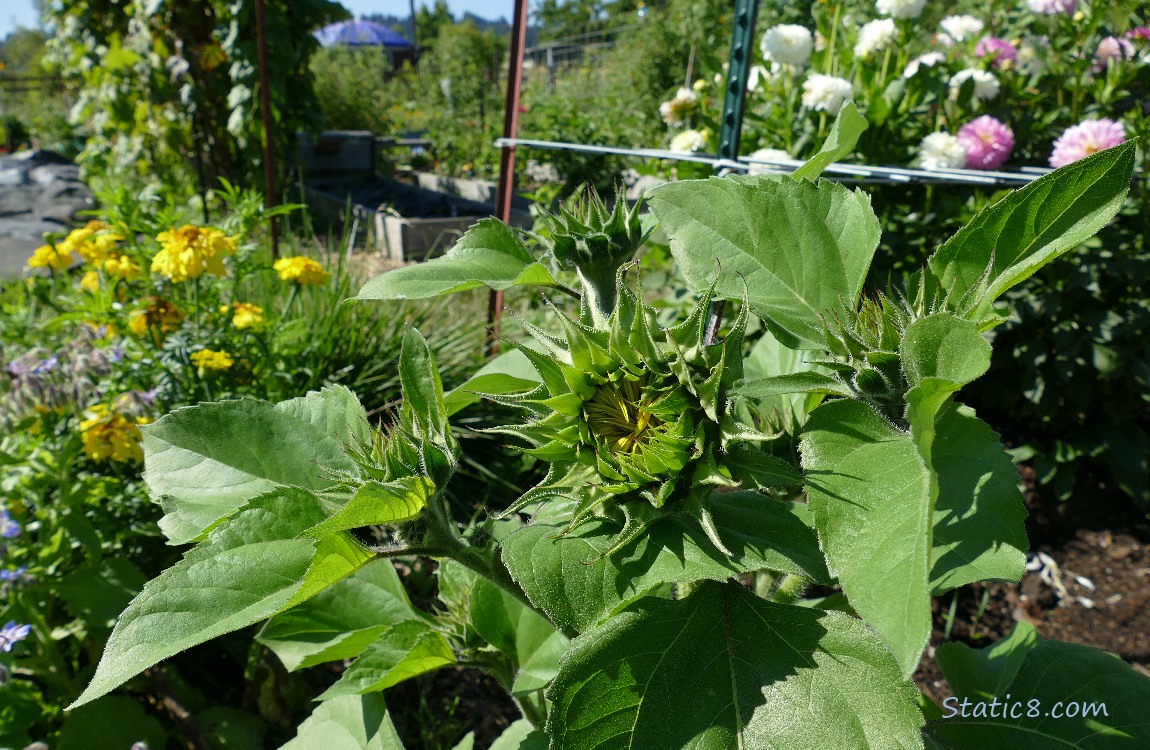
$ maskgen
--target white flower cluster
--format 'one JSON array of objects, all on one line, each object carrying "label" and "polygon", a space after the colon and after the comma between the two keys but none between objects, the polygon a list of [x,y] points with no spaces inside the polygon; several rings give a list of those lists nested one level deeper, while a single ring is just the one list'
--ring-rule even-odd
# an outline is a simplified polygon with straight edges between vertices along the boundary
[{"label": "white flower cluster", "polygon": [[846,100],[850,98],[852,91],[851,83],[845,79],[821,74],[810,74],[803,84],[803,93],[801,99],[803,105],[813,110],[826,112],[832,116],[837,114]]},{"label": "white flower cluster", "polygon": [[971,79],[974,83],[972,100],[976,102],[997,97],[1000,92],[1000,85],[998,80],[992,73],[979,69],[968,68],[960,71],[949,80],[950,99],[956,102],[964,84]]},{"label": "white flower cluster", "polygon": [[857,41],[854,47],[854,53],[856,57],[867,57],[888,47],[897,37],[897,28],[893,19],[888,18],[869,21],[860,28]]},{"label": "white flower cluster", "polygon": [[704,149],[707,144],[707,133],[703,131],[688,129],[681,132],[672,138],[670,145],[670,150],[674,152],[683,153],[695,152]]},{"label": "white flower cluster", "polygon": [[949,39],[958,42],[964,41],[969,38],[973,38],[982,32],[984,25],[980,19],[970,15],[952,15],[944,18],[940,23],[940,27]]},{"label": "white flower cluster", "polygon": [[956,136],[943,132],[936,132],[925,137],[920,144],[919,151],[919,161],[922,168],[928,170],[961,168],[965,165],[966,153],[964,148]]},{"label": "white flower cluster", "polygon": [[911,19],[918,18],[924,10],[926,0],[877,0],[876,5],[876,10],[881,14],[885,15],[898,19]]},{"label": "white flower cluster", "polygon": [[810,31],[803,26],[791,24],[782,24],[769,28],[763,36],[760,43],[760,47],[764,58],[780,63],[798,66],[804,65],[810,57],[814,44],[814,40]]},{"label": "white flower cluster", "polygon": [[916,75],[922,67],[932,67],[946,59],[942,53],[936,52],[927,52],[911,60],[906,67],[902,75],[904,78],[909,79]]},{"label": "white flower cluster", "polygon": [[694,112],[698,104],[698,96],[691,88],[681,87],[673,98],[660,104],[659,113],[665,123],[672,126],[684,124],[689,116]]}]

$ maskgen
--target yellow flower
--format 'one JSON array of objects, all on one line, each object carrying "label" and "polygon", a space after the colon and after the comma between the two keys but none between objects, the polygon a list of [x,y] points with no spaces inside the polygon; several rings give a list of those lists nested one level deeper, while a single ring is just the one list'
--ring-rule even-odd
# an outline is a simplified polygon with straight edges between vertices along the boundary
[{"label": "yellow flower", "polygon": [[71,232],[60,244],[71,252],[75,252],[86,262],[93,265],[98,265],[117,242],[121,241],[123,237],[109,231],[110,227],[104,221],[94,220],[84,226]]},{"label": "yellow flower", "polygon": [[227,236],[218,229],[197,227],[186,225],[178,229],[160,233],[157,237],[162,249],[152,260],[151,271],[160,273],[177,283],[196,278],[204,274],[224,275],[223,256],[234,254],[236,250],[236,238]]},{"label": "yellow flower", "polygon": [[114,324],[110,322],[106,323],[102,323],[91,319],[86,319],[84,322],[96,335],[98,339],[107,340],[113,339],[116,335],[117,331]]},{"label": "yellow flower", "polygon": [[208,349],[204,349],[191,354],[190,358],[192,363],[198,367],[202,374],[204,370],[223,371],[231,368],[234,363],[233,357],[228,353],[224,351],[216,351]]},{"label": "yellow flower", "polygon": [[295,282],[299,284],[316,286],[323,285],[327,281],[329,274],[319,263],[305,256],[296,256],[278,259],[273,266],[282,281]]},{"label": "yellow flower", "polygon": [[74,260],[71,250],[62,243],[56,246],[45,245],[38,248],[26,264],[31,268],[49,268],[59,271],[65,270],[71,266]]},{"label": "yellow flower", "polygon": [[110,252],[103,264],[104,270],[108,277],[127,280],[132,280],[141,277],[143,272],[140,266],[134,258],[123,252]]},{"label": "yellow flower", "polygon": [[91,270],[85,273],[80,279],[79,286],[82,290],[92,293],[96,293],[99,289],[100,284],[98,271]]},{"label": "yellow flower", "polygon": [[80,423],[81,436],[86,454],[94,461],[110,460],[123,462],[143,459],[141,444],[142,435],[137,425],[147,423],[147,419],[139,419],[134,422],[130,421],[121,414],[113,412],[109,413],[107,406],[102,404],[88,408],[85,413],[88,418]]},{"label": "yellow flower", "polygon": [[138,336],[144,336],[149,329],[158,329],[160,334],[168,333],[176,329],[185,317],[181,311],[169,302],[157,297],[153,297],[148,299],[147,306],[132,313],[128,325],[129,331]]},{"label": "yellow flower", "polygon": [[[265,321],[262,307],[250,303],[236,302],[230,306],[230,310],[233,316],[232,323],[236,329],[241,330],[262,325]],[[220,307],[220,314],[225,315],[229,314],[229,306]]]}]

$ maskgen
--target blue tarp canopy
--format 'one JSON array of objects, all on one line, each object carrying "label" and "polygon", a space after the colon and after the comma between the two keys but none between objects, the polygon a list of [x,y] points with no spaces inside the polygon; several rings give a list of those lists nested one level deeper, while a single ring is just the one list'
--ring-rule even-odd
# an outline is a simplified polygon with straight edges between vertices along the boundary
[{"label": "blue tarp canopy", "polygon": [[323,47],[330,47],[338,45],[363,46],[380,46],[392,49],[411,49],[412,45],[407,39],[390,28],[374,22],[362,20],[350,20],[331,24],[313,33]]}]

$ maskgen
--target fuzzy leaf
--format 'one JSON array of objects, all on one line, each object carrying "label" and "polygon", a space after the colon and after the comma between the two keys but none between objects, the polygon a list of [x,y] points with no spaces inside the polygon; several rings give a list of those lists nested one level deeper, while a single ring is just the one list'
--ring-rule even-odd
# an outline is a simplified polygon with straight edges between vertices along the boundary
[{"label": "fuzzy leaf", "polygon": [[834,183],[752,176],[735,176],[668,183],[649,192],[649,204],[670,239],[672,254],[693,291],[707,290],[718,273],[717,294],[723,298],[741,300],[746,289],[752,310],[761,317],[780,342],[791,348],[823,348],[824,319],[854,304],[878,244],[880,228],[866,194]]},{"label": "fuzzy leaf", "polygon": [[845,157],[854,149],[859,137],[868,127],[868,122],[858,111],[853,102],[847,102],[841,108],[827,138],[819,152],[812,157],[792,174],[795,179],[816,180],[827,167]]},{"label": "fuzzy leaf", "polygon": [[427,503],[428,499],[435,489],[433,483],[425,477],[410,476],[386,483],[368,481],[361,485],[352,498],[332,516],[306,532],[308,536],[322,536],[333,532],[377,525],[395,524],[416,518]]},{"label": "fuzzy leaf", "polygon": [[945,291],[949,308],[972,320],[980,321],[989,313],[992,303],[1007,290],[1029,277],[1040,268],[1095,234],[1108,223],[1120,208],[1129,189],[1136,143],[1132,140],[1068,165],[1040,178],[981,211],[928,259],[929,268]]},{"label": "fuzzy leaf", "polygon": [[691,748],[695,750],[729,750],[733,748],[919,748],[922,718],[916,706],[914,687],[900,678],[898,665],[863,623],[844,614],[766,602],[737,584],[704,583],[684,601],[646,599],[575,642],[547,696],[554,703],[546,724],[552,750],[623,750],[627,748]]},{"label": "fuzzy leaf", "polygon": [[359,655],[344,672],[339,681],[318,697],[320,701],[348,695],[382,691],[403,681],[419,675],[455,663],[454,654],[443,635],[421,620],[407,620],[391,627],[374,643]]},{"label": "fuzzy leaf", "polygon": [[309,717],[299,727],[295,738],[282,746],[279,750],[403,750],[403,745],[388,714],[383,697],[377,693],[362,695],[350,695],[326,701],[318,705]]},{"label": "fuzzy leaf", "polygon": [[438,258],[386,272],[368,281],[354,299],[361,300],[394,299],[423,299],[485,286],[492,289],[501,290],[520,285],[557,286],[558,282],[544,266],[535,260],[514,229],[493,217],[479,221],[466,232],[446,254]]},{"label": "fuzzy leaf", "polygon": [[356,467],[343,448],[370,440],[367,416],[353,393],[340,385],[275,405],[254,399],[207,403],[175,410],[144,429],[145,479],[154,497],[160,499],[166,513],[159,525],[173,545],[191,542],[251,499],[278,486],[295,486],[318,493],[335,487],[332,472],[356,472]]},{"label": "fuzzy leaf", "polygon": [[864,403],[846,399],[825,403],[811,413],[799,445],[807,481],[808,501],[831,574],[837,576],[850,603],[891,649],[908,678],[914,671],[930,634],[931,622],[929,577],[931,549],[932,476],[910,435],[895,428]]}]

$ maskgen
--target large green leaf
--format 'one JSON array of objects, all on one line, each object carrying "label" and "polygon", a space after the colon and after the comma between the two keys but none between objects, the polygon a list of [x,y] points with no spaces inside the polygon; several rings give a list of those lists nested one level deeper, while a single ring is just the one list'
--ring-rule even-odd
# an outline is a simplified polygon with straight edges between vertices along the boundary
[{"label": "large green leaf", "polygon": [[274,652],[289,671],[357,656],[391,626],[419,616],[411,605],[390,560],[382,559],[369,564],[303,603],[271,618],[262,628],[256,639]]},{"label": "large green leaf", "polygon": [[490,750],[547,750],[548,744],[547,738],[541,731],[534,729],[530,723],[524,719],[519,719],[512,723],[492,744]]},{"label": "large green leaf", "polygon": [[490,644],[509,656],[517,669],[531,658],[557,630],[548,620],[506,591],[484,578],[479,578],[471,588],[469,595],[471,624],[479,635]]},{"label": "large green leaf", "polygon": [[480,394],[502,395],[527,392],[535,388],[541,382],[539,374],[525,354],[518,349],[512,349],[491,360],[461,385],[446,394],[444,399],[447,412],[450,415],[481,399]]},{"label": "large green leaf", "polygon": [[929,258],[929,268],[947,295],[949,308],[979,322],[987,313],[991,305],[1003,292],[1024,280],[1040,268],[1098,232],[1119,210],[1129,189],[1135,151],[1135,141],[1130,141],[1066,166],[1040,178],[981,211]]},{"label": "large green leaf", "polygon": [[853,102],[847,102],[841,108],[827,138],[819,152],[796,170],[793,175],[795,179],[816,180],[828,166],[848,155],[854,149],[860,135],[868,128],[868,122],[858,111]]},{"label": "large green leaf", "polygon": [[[1150,679],[1111,654],[1079,644],[1044,641],[1035,646],[1030,641],[1018,644],[1026,652],[1021,664],[995,695],[997,707],[979,693],[973,696],[959,695],[943,702],[943,718],[929,722],[925,732],[938,746],[947,750],[966,750],[970,748],[1010,748],[1014,750],[1048,750],[1055,748],[1086,750],[1139,750],[1150,746]],[[1015,666],[1006,662],[1003,654],[991,667],[983,685],[989,684],[995,668],[1006,674]]]},{"label": "large green leaf", "polygon": [[111,635],[92,681],[73,706],[88,704],[159,661],[212,638],[251,625],[293,605],[365,563],[372,556],[342,533],[322,539],[295,538],[326,515],[319,499],[301,489],[280,488],[253,501],[228,522],[213,530],[204,542],[187,552],[182,560],[148,583],[122,614]]},{"label": "large green leaf", "polygon": [[323,535],[333,532],[369,526],[391,524],[415,519],[427,504],[428,499],[435,489],[433,483],[425,477],[409,476],[385,483],[370,480],[361,485],[351,499],[334,514],[307,533],[312,536]]},{"label": "large green leaf", "polygon": [[625,603],[662,583],[691,582],[706,579],[723,580],[744,572],[767,569],[802,575],[824,582],[829,578],[804,505],[782,501],[754,492],[735,492],[712,495],[711,511],[719,535],[736,557],[730,558],[715,548],[695,523],[682,524],[670,518],[651,525],[648,532],[609,557],[603,557],[620,531],[620,525],[605,519],[587,523],[564,535],[561,523],[535,523],[509,536],[501,543],[504,563],[535,605],[564,628],[581,632],[597,624]]},{"label": "large green leaf", "polygon": [[343,450],[346,445],[369,441],[369,426],[365,412],[352,392],[340,385],[275,405],[252,399],[207,403],[175,410],[144,429],[145,478],[154,496],[160,499],[167,514],[159,523],[172,544],[189,543],[254,497],[280,485],[299,487],[319,493],[334,486],[333,472],[355,472],[355,465]]},{"label": "large green leaf", "polygon": [[453,664],[455,659],[451,648],[442,634],[422,620],[406,620],[387,629],[378,640],[361,653],[343,673],[339,681],[318,697],[323,700],[349,695],[382,691],[403,681],[435,669]]},{"label": "large green leaf", "polygon": [[736,176],[667,183],[649,193],[649,204],[670,239],[672,253],[692,290],[706,290],[718,273],[717,294],[728,299],[742,299],[746,290],[752,307],[783,344],[791,348],[822,348],[825,319],[855,302],[878,243],[880,228],[867,195],[860,190],[852,191],[838,184],[762,176]]},{"label": "large green leaf", "polygon": [[354,299],[365,300],[388,299],[419,299],[468,290],[482,286],[500,290],[519,285],[537,285],[554,286],[558,283],[547,269],[532,256],[514,229],[493,217],[480,221],[470,228],[448,252],[441,257],[387,272],[367,282]]},{"label": "large green leaf", "polygon": [[298,729],[296,737],[281,747],[280,750],[403,750],[403,746],[388,713],[382,696],[377,693],[362,695],[350,695],[326,701],[320,704]]},{"label": "large green leaf", "polygon": [[166,735],[163,725],[154,717],[146,713],[140,702],[125,696],[105,696],[93,705],[81,707],[67,716],[62,727],[57,747],[61,750],[90,750],[97,737],[100,747],[130,748],[139,741],[150,747],[165,747]]},{"label": "large green leaf", "polygon": [[929,575],[931,550],[931,473],[910,436],[894,427],[865,403],[846,399],[825,403],[812,412],[801,438],[800,448],[807,481],[808,501],[831,573],[837,576],[853,608],[871,625],[896,656],[906,676],[912,675],[929,637],[931,626]]},{"label": "large green leaf", "polygon": [[976,649],[959,642],[952,641],[940,644],[936,650],[936,660],[953,694],[975,700],[990,700],[996,697],[1005,697],[1008,688],[1029,652],[1043,640],[1034,627],[1027,622],[1017,622],[1008,637],[981,649]]},{"label": "large green leaf", "polygon": [[553,701],[547,728],[553,750],[624,750],[630,748],[721,750],[752,747],[803,750],[814,748],[917,748],[923,745],[918,731],[922,723],[912,684],[902,681],[897,663],[861,621],[842,614],[767,602],[737,584],[705,583],[684,601],[646,599],[576,640],[547,696]]},{"label": "large green leaf", "polygon": [[934,509],[930,580],[934,594],[983,579],[1019,581],[1025,568],[1025,552],[1029,547],[1024,526],[1026,512],[1016,467],[1002,446],[997,435],[966,406],[951,406],[939,418],[932,454],[932,464],[938,480],[938,494]]}]

